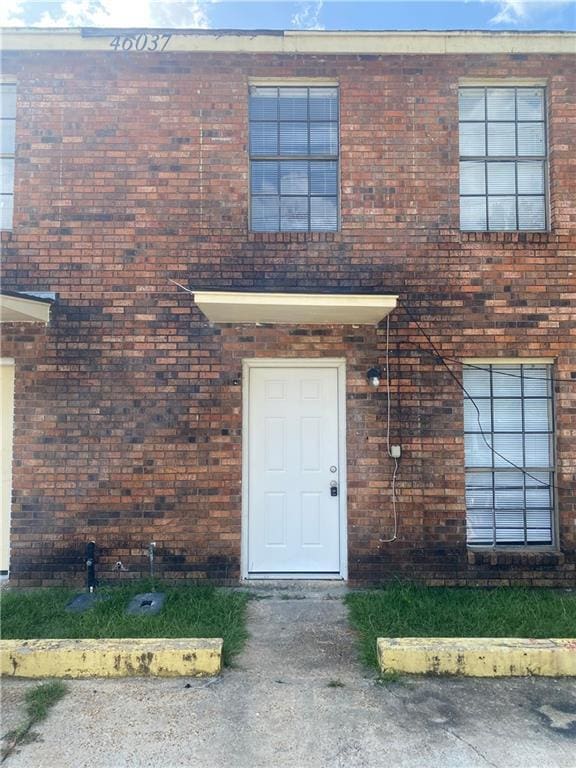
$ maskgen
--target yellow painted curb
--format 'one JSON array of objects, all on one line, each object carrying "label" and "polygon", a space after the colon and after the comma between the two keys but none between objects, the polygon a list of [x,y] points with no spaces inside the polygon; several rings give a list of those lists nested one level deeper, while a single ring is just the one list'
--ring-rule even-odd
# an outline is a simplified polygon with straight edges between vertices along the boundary
[{"label": "yellow painted curb", "polygon": [[2,676],[37,678],[51,677],[64,678],[147,676],[171,677],[178,676],[206,676],[217,675],[222,669],[222,639],[181,638],[177,639],[147,639],[78,639],[6,640],[0,641],[0,672]]},{"label": "yellow painted curb", "polygon": [[576,639],[471,638],[377,638],[377,647],[380,670],[420,674],[440,674],[487,677],[518,676],[576,676]]}]

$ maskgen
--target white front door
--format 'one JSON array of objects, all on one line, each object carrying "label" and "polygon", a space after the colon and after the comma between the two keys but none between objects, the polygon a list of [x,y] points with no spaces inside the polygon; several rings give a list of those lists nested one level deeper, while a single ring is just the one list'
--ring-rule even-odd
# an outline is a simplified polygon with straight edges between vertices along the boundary
[{"label": "white front door", "polygon": [[248,533],[247,554],[249,574],[310,575],[322,574],[337,576],[341,573],[341,482],[344,470],[339,463],[339,428],[338,367],[298,367],[296,360],[293,366],[249,367],[248,430]]}]

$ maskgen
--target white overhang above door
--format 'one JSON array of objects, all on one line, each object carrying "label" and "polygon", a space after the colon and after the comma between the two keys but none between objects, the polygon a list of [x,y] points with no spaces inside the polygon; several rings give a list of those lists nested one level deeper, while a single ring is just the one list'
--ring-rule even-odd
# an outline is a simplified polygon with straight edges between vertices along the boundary
[{"label": "white overhang above door", "polygon": [[29,293],[6,291],[2,291],[0,295],[0,322],[12,322],[16,323],[29,322],[48,324],[50,315],[50,309],[55,299],[55,294],[42,293],[42,295]]},{"label": "white overhang above door", "polygon": [[193,291],[195,303],[210,321],[216,323],[315,324],[332,324],[376,325],[390,313],[397,305],[397,295],[387,294],[364,295],[360,294],[327,294],[206,291]]}]

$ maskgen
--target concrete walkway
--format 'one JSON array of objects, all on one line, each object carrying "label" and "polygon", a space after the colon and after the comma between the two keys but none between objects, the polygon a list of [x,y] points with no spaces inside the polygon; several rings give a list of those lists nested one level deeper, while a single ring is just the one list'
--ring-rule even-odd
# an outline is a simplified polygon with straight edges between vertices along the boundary
[{"label": "concrete walkway", "polygon": [[[226,670],[220,678],[206,680],[144,679],[70,681],[70,692],[38,728],[38,740],[24,746],[5,763],[10,768],[332,768],[486,768],[574,768],[576,764],[576,683],[570,680],[530,679],[498,680],[417,678],[385,685],[378,684],[374,674],[360,667],[342,599],[343,587],[294,585],[281,589],[264,585],[249,606],[251,640],[234,669]],[[5,732],[29,683],[10,679],[3,684]]]}]

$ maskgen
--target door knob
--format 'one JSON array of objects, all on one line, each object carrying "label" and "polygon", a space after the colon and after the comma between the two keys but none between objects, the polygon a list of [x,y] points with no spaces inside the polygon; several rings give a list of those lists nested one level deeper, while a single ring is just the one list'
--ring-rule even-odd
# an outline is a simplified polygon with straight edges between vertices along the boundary
[{"label": "door knob", "polygon": [[337,482],[333,481],[330,484],[330,495],[335,498],[338,494],[338,486]]}]

